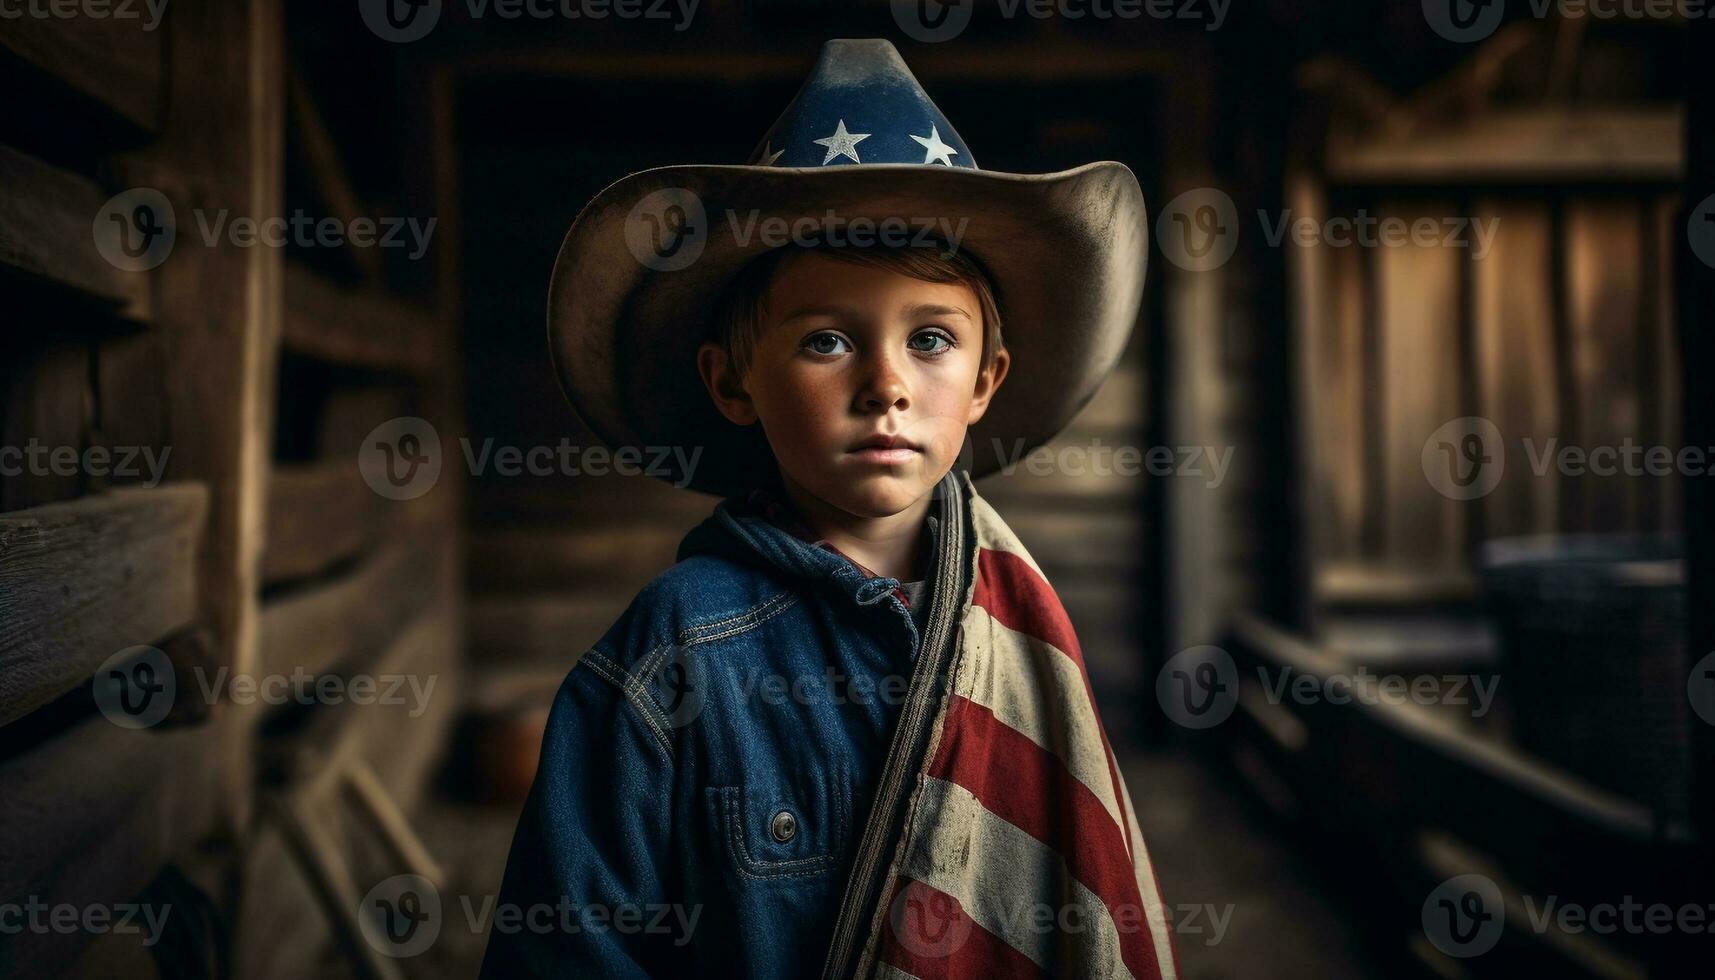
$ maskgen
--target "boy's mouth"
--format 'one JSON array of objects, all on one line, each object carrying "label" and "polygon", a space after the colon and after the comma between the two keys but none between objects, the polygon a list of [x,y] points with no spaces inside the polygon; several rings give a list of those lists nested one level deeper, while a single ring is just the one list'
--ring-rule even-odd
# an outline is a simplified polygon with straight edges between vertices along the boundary
[{"label": "boy's mouth", "polygon": [[886,464],[896,464],[905,462],[910,460],[922,451],[918,445],[901,436],[878,433],[862,440],[847,451],[862,461]]}]

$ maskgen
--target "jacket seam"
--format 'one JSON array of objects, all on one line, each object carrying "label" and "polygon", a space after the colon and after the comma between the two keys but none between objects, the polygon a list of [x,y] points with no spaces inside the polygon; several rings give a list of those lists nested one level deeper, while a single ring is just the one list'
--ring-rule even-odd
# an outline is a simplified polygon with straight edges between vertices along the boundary
[{"label": "jacket seam", "polygon": [[643,704],[654,705],[635,678],[622,671],[610,660],[592,648],[581,659],[590,663],[592,671],[599,677],[616,687],[620,691],[639,718],[651,731],[668,762],[673,762],[674,750],[664,731]]},{"label": "jacket seam", "polygon": [[[679,642],[688,647],[710,642],[746,632],[773,618],[796,604],[798,598],[790,592],[784,592],[743,613],[724,619],[688,627],[681,630],[678,636]],[[709,632],[725,626],[718,632]]]}]

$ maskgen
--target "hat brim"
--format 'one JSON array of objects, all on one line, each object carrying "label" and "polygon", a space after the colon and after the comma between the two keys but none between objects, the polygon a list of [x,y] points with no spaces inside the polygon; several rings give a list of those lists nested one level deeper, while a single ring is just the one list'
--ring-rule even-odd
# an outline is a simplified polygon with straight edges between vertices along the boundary
[{"label": "hat brim", "polygon": [[[556,261],[549,292],[548,339],[557,373],[571,406],[595,434],[614,447],[650,449],[677,447],[696,464],[669,477],[705,492],[726,495],[751,485],[772,460],[759,426],[736,427],[717,412],[695,368],[695,349],[714,335],[713,314],[722,291],[744,265],[779,243],[761,231],[805,216],[819,221],[831,212],[849,230],[855,218],[907,228],[912,237],[923,226],[962,230],[958,246],[990,272],[1012,365],[984,418],[971,428],[962,465],[978,478],[1055,436],[1094,395],[1125,349],[1139,309],[1147,263],[1147,216],[1142,193],[1129,167],[1107,160],[1052,174],[1036,175],[900,164],[808,168],[714,165],[673,166],[637,172],[610,184],[583,209],[567,233]],[[641,201],[681,200],[703,211],[702,233],[666,259],[637,250],[642,222],[631,220]]]}]

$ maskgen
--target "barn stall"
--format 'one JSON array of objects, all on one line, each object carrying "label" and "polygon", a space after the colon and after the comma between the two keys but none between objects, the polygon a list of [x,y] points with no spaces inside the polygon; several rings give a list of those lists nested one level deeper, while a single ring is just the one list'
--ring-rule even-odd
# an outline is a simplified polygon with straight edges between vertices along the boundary
[{"label": "barn stall", "polygon": [[[1415,5],[1271,4],[1209,20],[1008,16],[984,6],[956,41],[913,41],[889,4],[704,3],[689,22],[509,19],[450,2],[430,35],[402,42],[341,5],[177,0],[159,18],[25,16],[0,22],[0,68],[13,98],[0,129],[1,446],[18,450],[0,480],[0,903],[77,910],[74,925],[0,933],[0,974],[27,976],[471,976],[548,707],[559,681],[715,502],[648,478],[507,470],[505,452],[595,443],[558,394],[540,333],[547,275],[564,226],[592,194],[623,173],[671,162],[743,160],[828,36],[889,36],[990,169],[1042,172],[1098,158],[1130,164],[1157,215],[1218,192],[1243,230],[1224,264],[1185,263],[1159,225],[1143,314],[1118,371],[1045,456],[981,487],[1044,565],[1083,637],[1091,679],[1158,861],[1187,976],[1691,975],[1702,936],[1533,930],[1526,901],[1708,906],[1711,736],[1693,667],[1711,648],[1708,494],[1697,473],[1604,476],[1587,466],[1591,448],[1715,446],[1702,387],[1709,267],[1695,252],[1694,217],[1713,187],[1707,97],[1693,88],[1701,22],[1517,16],[1478,43],[1439,38]],[[1268,680],[1364,675],[1494,686],[1494,708],[1282,698]],[[1470,874],[1492,881],[1508,926],[1481,956],[1449,955],[1422,909],[1440,884]],[[438,938],[410,956],[374,936],[373,890],[405,875],[439,895]],[[1189,657],[1233,669],[1231,719],[1205,728],[1170,710],[1172,675]],[[1330,219],[1464,227],[1483,247],[1335,245]],[[169,908],[158,943],[90,925],[92,910]],[[1166,449],[1173,465],[1143,474],[1089,465],[1116,449]],[[1485,493],[1471,467],[1438,484],[1432,463],[1484,462],[1495,446],[1506,466]],[[1567,445],[1587,455],[1577,473],[1552,461]],[[1200,910],[1232,920],[1217,941]],[[1298,242],[1282,220],[1325,230]]]}]

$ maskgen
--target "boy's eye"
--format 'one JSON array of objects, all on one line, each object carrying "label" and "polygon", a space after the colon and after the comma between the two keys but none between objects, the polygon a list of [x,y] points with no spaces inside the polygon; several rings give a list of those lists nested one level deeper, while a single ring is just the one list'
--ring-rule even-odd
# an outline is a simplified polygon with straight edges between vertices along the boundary
[{"label": "boy's eye", "polygon": [[841,352],[842,344],[848,351],[851,347],[844,338],[834,333],[816,333],[805,340],[803,346],[818,354],[829,355]]},{"label": "boy's eye", "polygon": [[925,331],[915,335],[907,342],[913,350],[929,353],[940,353],[953,345],[951,339],[943,333],[936,331]]}]

